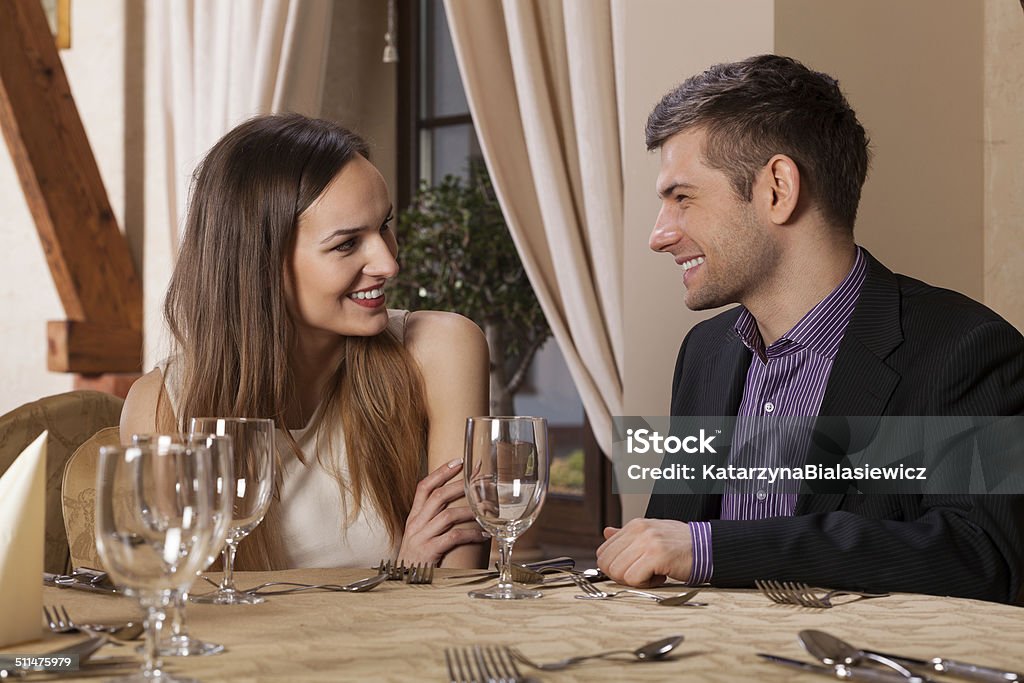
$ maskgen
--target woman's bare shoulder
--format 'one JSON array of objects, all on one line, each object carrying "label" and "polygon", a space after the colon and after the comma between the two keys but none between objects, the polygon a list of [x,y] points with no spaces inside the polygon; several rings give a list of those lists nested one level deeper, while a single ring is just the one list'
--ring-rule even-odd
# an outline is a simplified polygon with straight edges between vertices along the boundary
[{"label": "woman's bare shoulder", "polygon": [[162,370],[157,368],[139,378],[129,390],[121,413],[120,432],[122,442],[129,442],[132,434],[148,434],[157,433],[157,410],[169,410],[169,400],[164,389]]},{"label": "woman's bare shoulder", "polygon": [[405,337],[405,343],[411,354],[420,362],[439,361],[449,358],[458,358],[467,353],[474,357],[487,350],[487,344],[483,333],[477,324],[468,318],[457,313],[442,311],[417,311],[409,314]]}]

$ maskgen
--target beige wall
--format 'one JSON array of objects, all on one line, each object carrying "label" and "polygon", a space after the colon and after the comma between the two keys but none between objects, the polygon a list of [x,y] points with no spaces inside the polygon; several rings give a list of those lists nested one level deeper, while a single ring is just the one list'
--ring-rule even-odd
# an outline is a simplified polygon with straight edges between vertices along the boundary
[{"label": "beige wall", "polygon": [[984,125],[985,207],[984,284],[985,302],[1019,329],[1024,331],[1024,15],[1017,3],[1000,0],[985,0],[984,51],[985,64]]},{"label": "beige wall", "polygon": [[871,138],[873,157],[855,230],[857,240],[890,268],[933,284],[957,290],[979,300],[983,297],[983,240],[982,53],[983,3],[954,0],[859,0],[855,2],[819,2],[815,0],[776,0],[776,52],[802,60],[811,67],[835,75]]}]

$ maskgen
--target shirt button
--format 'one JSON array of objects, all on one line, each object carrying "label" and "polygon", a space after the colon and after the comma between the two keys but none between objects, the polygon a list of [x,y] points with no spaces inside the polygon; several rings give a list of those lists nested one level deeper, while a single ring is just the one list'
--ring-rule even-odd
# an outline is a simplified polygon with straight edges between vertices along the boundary
[{"label": "shirt button", "polygon": [[769,401],[764,404],[764,408],[765,412],[770,413],[775,409],[775,407],[773,403]]},{"label": "shirt button", "polygon": [[767,494],[765,490],[761,489],[763,490],[757,490],[756,493],[756,497],[758,501],[763,501],[767,498]]}]

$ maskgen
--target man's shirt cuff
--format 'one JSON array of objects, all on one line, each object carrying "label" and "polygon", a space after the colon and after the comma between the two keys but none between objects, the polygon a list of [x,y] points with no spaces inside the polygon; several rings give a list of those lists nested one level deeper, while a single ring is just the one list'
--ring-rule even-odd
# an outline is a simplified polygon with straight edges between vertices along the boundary
[{"label": "man's shirt cuff", "polygon": [[688,522],[692,540],[693,561],[691,574],[688,583],[692,585],[699,585],[709,583],[713,572],[713,565],[711,527],[710,522]]}]

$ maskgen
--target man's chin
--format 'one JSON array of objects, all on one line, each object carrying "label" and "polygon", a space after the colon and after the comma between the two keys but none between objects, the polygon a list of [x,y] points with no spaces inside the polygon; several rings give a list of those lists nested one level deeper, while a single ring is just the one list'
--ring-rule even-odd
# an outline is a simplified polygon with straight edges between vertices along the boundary
[{"label": "man's chin", "polygon": [[718,297],[702,296],[698,291],[688,290],[684,298],[684,303],[687,308],[692,311],[700,311],[716,309],[729,304],[733,302]]}]

